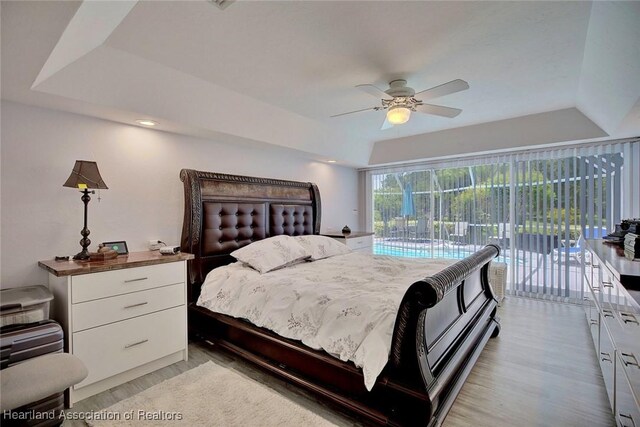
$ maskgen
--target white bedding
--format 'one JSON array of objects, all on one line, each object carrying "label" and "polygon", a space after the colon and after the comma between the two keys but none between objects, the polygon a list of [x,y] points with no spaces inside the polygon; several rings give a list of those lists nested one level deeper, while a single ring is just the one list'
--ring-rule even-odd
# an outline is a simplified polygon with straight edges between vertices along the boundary
[{"label": "white bedding", "polygon": [[371,389],[388,360],[396,314],[406,289],[416,281],[433,274],[452,264],[456,260],[395,258],[354,252],[348,254],[296,265],[262,274],[239,262],[215,269],[209,273],[202,288],[197,304],[215,312],[246,319],[258,326],[269,329],[284,337],[299,340],[311,348],[320,349],[344,361],[352,361],[363,370],[366,389]]}]

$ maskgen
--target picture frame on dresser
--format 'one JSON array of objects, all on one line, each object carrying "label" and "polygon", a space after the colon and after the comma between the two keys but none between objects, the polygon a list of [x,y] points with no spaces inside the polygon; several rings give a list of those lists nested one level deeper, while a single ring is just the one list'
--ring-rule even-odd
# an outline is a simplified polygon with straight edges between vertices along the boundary
[{"label": "picture frame on dresser", "polygon": [[65,351],[79,357],[87,367],[89,372],[86,379],[69,389],[66,403],[69,407],[83,399],[174,363],[188,358],[187,312],[187,261],[194,258],[192,254],[160,255],[157,251],[131,252],[128,257],[120,257],[106,261],[64,261],[48,260],[38,262],[39,266],[47,270],[49,287],[53,294],[52,317],[61,324],[65,335]]},{"label": "picture frame on dresser", "polygon": [[129,254],[129,252],[126,241],[112,241],[108,242],[104,242],[102,243],[104,246],[116,251],[119,255],[125,255]]}]

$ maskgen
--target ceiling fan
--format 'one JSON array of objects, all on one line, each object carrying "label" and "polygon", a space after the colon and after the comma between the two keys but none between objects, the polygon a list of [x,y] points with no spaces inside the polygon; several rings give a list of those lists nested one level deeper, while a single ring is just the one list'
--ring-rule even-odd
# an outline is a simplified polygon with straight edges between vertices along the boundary
[{"label": "ceiling fan", "polygon": [[381,128],[383,130],[390,128],[394,125],[406,123],[414,111],[451,118],[455,117],[461,113],[461,109],[423,103],[423,101],[447,95],[468,89],[469,85],[466,81],[458,79],[418,92],[407,86],[407,81],[403,79],[397,79],[389,82],[389,89],[383,90],[372,84],[362,84],[355,87],[377,98],[381,98],[381,105],[369,108],[338,114],[330,117],[336,117],[359,112],[374,110],[387,110],[386,118]]}]

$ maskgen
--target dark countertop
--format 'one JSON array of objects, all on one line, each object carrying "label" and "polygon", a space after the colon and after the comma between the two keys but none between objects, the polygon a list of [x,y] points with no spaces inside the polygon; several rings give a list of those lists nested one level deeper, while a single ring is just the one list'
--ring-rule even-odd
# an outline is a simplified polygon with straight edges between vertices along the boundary
[{"label": "dark countertop", "polygon": [[633,261],[625,258],[623,248],[619,246],[606,243],[602,240],[587,239],[586,243],[592,251],[606,266],[609,269],[625,288],[633,290],[640,291],[640,261]]}]

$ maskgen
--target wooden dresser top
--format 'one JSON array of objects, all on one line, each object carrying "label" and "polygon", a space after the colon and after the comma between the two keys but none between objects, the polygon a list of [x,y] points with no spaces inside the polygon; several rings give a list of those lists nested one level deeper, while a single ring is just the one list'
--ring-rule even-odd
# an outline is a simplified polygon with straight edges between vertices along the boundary
[{"label": "wooden dresser top", "polygon": [[117,258],[104,261],[78,261],[74,260],[64,261],[49,260],[39,261],[38,265],[57,277],[79,275],[107,271],[160,264],[187,260],[194,259],[193,255],[189,253],[180,253],[173,255],[163,255],[156,251],[145,251],[141,252],[132,252],[127,255],[118,256]]}]

